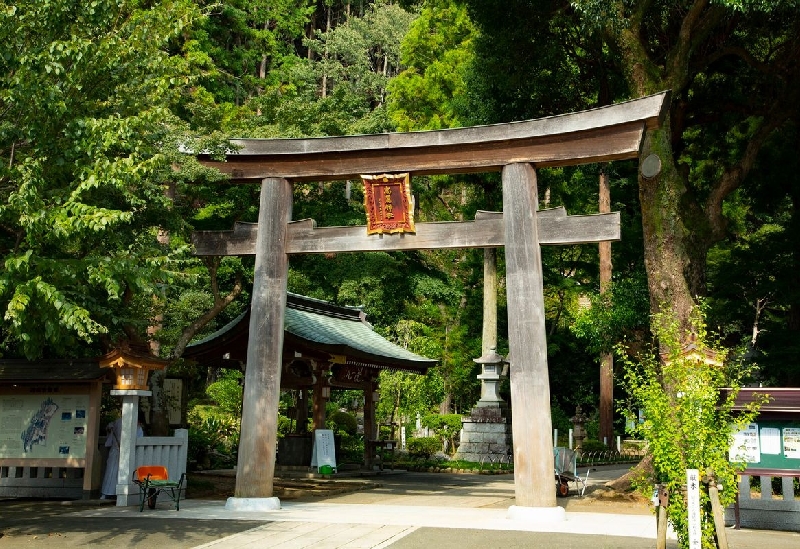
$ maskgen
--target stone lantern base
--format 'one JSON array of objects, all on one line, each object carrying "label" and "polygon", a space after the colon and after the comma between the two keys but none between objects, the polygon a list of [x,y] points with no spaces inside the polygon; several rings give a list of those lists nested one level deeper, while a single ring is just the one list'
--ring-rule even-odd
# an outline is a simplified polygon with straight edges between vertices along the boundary
[{"label": "stone lantern base", "polygon": [[471,415],[462,417],[462,424],[461,443],[453,459],[480,463],[482,461],[497,460],[499,456],[507,456],[513,453],[512,435],[510,413],[506,406],[480,406],[473,408]]}]

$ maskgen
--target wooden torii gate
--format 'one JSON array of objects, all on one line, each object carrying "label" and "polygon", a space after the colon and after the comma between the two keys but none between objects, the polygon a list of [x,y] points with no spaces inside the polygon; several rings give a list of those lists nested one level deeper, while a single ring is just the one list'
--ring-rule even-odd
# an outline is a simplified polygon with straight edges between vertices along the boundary
[{"label": "wooden torii gate", "polygon": [[[273,489],[284,316],[289,254],[486,247],[505,247],[508,312],[511,396],[516,506],[510,509],[510,516],[557,521],[564,511],[556,503],[553,472],[553,448],[540,245],[588,243],[619,239],[619,213],[569,217],[563,209],[538,211],[536,167],[555,167],[636,158],[646,129],[659,126],[669,102],[669,92],[592,110],[521,122],[435,131],[301,139],[244,139],[231,142],[240,149],[220,163],[200,154],[200,161],[229,175],[235,183],[261,183],[258,224],[237,224],[233,231],[195,232],[194,241],[197,255],[256,255],[235,497],[228,500],[228,509],[279,508]],[[368,235],[365,227],[315,227],[313,220],[291,222],[292,182],[356,179],[365,174],[406,172],[415,175],[480,172],[502,171],[503,213],[480,212],[472,222],[416,223],[416,233]]]}]

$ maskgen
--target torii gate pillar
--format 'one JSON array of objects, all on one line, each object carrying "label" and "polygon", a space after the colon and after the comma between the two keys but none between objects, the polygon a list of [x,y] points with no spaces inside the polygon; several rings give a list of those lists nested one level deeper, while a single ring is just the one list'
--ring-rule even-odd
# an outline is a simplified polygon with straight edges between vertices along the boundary
[{"label": "torii gate pillar", "polygon": [[287,224],[291,220],[292,188],[288,180],[280,178],[266,178],[261,183],[259,211],[259,228],[256,240],[254,283],[252,298],[240,437],[235,491],[236,497],[227,499],[226,510],[271,510],[280,508],[280,502],[273,494],[280,384],[288,274],[288,256],[286,252]]},{"label": "torii gate pillar", "polygon": [[553,475],[553,445],[550,433],[551,420],[542,269],[537,218],[538,201],[536,172],[530,164],[512,164],[504,167],[502,172],[507,290],[509,354],[512,358],[510,366],[511,401],[513,413],[514,468],[516,505],[509,509],[509,517],[541,521],[564,520],[564,509],[557,506]]}]

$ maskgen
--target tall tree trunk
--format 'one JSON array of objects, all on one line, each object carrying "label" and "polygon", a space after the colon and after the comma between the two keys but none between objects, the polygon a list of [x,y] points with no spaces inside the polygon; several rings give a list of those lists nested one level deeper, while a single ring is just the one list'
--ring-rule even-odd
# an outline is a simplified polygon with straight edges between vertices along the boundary
[{"label": "tall tree trunk", "polygon": [[496,349],[497,345],[497,252],[495,248],[484,248],[484,269],[483,314],[482,337],[482,354],[486,355],[492,348]]},{"label": "tall tree trunk", "polygon": [[647,131],[640,156],[640,165],[651,154],[657,155],[661,163],[661,172],[651,178],[646,178],[639,172],[639,194],[642,217],[645,267],[647,274],[651,313],[657,313],[667,309],[677,318],[684,329],[690,328],[690,312],[695,304],[694,295],[687,279],[687,267],[690,263],[690,255],[687,250],[686,236],[690,230],[683,221],[687,211],[683,205],[687,190],[685,181],[676,168],[672,153],[669,116],[661,128]]},{"label": "tall tree trunk", "polygon": [[[796,182],[790,193],[792,201],[792,218],[789,224],[790,241],[795,243],[791,248],[791,262],[792,266],[791,273],[792,281],[791,288],[795,288],[788,296],[790,300],[788,311],[787,328],[789,332],[789,341],[800,341],[800,292],[796,289],[800,287],[800,252],[798,252],[798,244],[800,244],[800,186]],[[789,374],[783,382],[788,386],[796,386],[800,380],[800,374],[797,369],[789,369]],[[800,141],[797,146],[800,150]]]},{"label": "tall tree trunk", "polygon": [[[613,391],[614,387],[613,372],[613,354],[609,352],[601,353],[600,362],[600,400],[599,404],[600,428],[599,439],[609,445],[613,438]],[[612,276],[611,242],[600,242],[599,247],[599,260],[600,268],[599,277],[601,294],[605,293],[611,288]],[[609,213],[611,209],[609,176],[605,170],[600,172],[599,183],[599,213]]]},{"label": "tall tree trunk", "polygon": [[[168,404],[165,397],[164,388],[164,382],[166,374],[165,370],[157,370],[152,373],[150,382],[152,391],[149,436],[166,436],[169,432]],[[163,315],[159,313],[154,319],[153,325],[149,326],[147,331],[150,349],[153,356],[160,356],[160,343],[154,336],[162,329]],[[159,229],[157,240],[163,246],[169,246],[171,236],[169,230]],[[170,183],[165,189],[165,194],[171,201],[175,201],[176,187],[174,183]],[[153,300],[158,301],[157,297],[153,295]]]},{"label": "tall tree trunk", "polygon": [[[325,61],[327,61],[329,56],[328,53],[328,40],[330,39],[331,21],[331,8],[329,5],[327,8],[326,31],[326,37],[324,57]],[[322,99],[327,97],[328,80],[327,69],[326,69],[322,76],[321,95]]]}]

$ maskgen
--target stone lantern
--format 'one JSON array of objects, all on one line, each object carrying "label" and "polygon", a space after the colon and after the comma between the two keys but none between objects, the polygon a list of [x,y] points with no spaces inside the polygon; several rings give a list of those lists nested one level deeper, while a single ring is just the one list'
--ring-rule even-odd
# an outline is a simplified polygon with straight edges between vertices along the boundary
[{"label": "stone lantern", "polygon": [[573,425],[573,436],[575,443],[575,450],[580,451],[583,442],[587,435],[586,434],[585,425],[589,417],[583,412],[581,407],[577,405],[575,415],[570,419]]},{"label": "stone lantern", "polygon": [[496,352],[495,348],[490,348],[487,353],[473,361],[482,366],[482,373],[476,377],[481,380],[481,397],[477,404],[477,407],[504,407],[507,405],[498,394],[498,387],[501,377],[502,366],[505,362],[504,357]]}]

